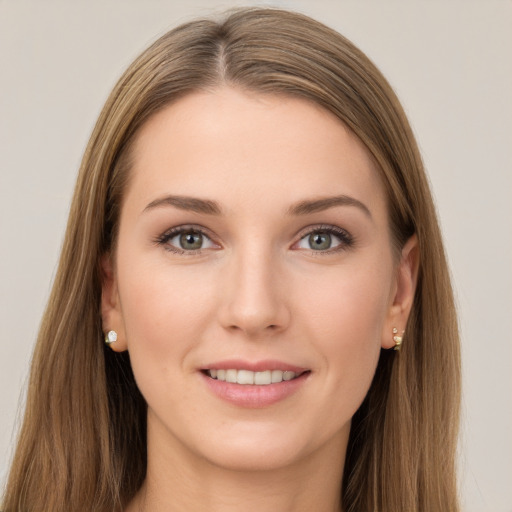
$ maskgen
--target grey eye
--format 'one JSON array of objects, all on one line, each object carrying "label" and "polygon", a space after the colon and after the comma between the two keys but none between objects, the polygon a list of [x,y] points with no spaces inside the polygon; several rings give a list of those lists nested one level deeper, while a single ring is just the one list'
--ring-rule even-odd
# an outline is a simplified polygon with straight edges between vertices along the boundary
[{"label": "grey eye", "polygon": [[338,234],[327,229],[317,229],[302,237],[297,244],[297,248],[315,251],[319,252],[323,251],[325,252],[345,245],[349,245],[349,241],[343,239],[343,234]]},{"label": "grey eye", "polygon": [[332,237],[329,233],[321,232],[316,232],[309,235],[308,238],[309,247],[314,250],[327,250],[331,248],[332,241]]},{"label": "grey eye", "polygon": [[208,236],[200,230],[192,227],[185,226],[183,227],[177,227],[164,234],[158,239],[158,243],[164,246],[168,250],[181,254],[191,253],[189,254],[191,255],[202,252],[203,250],[216,249],[220,247],[212,241]]},{"label": "grey eye", "polygon": [[180,230],[174,234],[169,236],[162,242],[181,251],[196,251],[206,249],[214,248],[215,244],[211,241],[209,237],[199,231],[191,229],[184,230]]},{"label": "grey eye", "polygon": [[200,232],[188,231],[190,232],[185,232],[179,235],[179,245],[181,249],[188,250],[194,250],[201,249],[203,244],[203,236]]}]

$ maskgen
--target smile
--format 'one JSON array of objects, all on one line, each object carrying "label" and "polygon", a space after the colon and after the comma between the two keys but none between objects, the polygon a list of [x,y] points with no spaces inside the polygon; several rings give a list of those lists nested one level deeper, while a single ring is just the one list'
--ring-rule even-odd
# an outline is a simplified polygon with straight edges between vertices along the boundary
[{"label": "smile", "polygon": [[305,372],[297,373],[292,371],[275,369],[277,370],[252,371],[243,369],[210,369],[205,372],[213,379],[230,383],[234,383],[244,385],[259,385],[263,386],[293,380]]},{"label": "smile", "polygon": [[268,407],[290,398],[304,388],[312,375],[312,369],[296,366],[283,361],[273,360],[248,361],[236,360],[226,360],[214,362],[204,366],[199,373],[208,389],[217,397],[237,407],[258,409]]}]

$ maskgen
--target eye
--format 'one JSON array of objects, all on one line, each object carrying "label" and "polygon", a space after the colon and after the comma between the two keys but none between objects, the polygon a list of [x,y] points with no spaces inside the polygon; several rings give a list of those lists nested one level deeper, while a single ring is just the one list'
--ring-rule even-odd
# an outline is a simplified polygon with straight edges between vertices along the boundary
[{"label": "eye", "polygon": [[197,250],[202,248],[205,237],[201,233],[197,232],[190,231],[188,232],[184,232],[180,234],[175,236],[168,241],[172,244],[176,245],[185,250]]},{"label": "eye", "polygon": [[175,252],[183,254],[184,252],[195,253],[205,249],[218,248],[207,235],[200,230],[195,228],[190,228],[182,227],[180,228],[174,228],[168,231],[158,238],[157,242],[162,245],[165,245],[166,249]]},{"label": "eye", "polygon": [[296,246],[296,248],[310,250],[317,252],[327,252],[345,249],[353,245],[353,239],[350,234],[341,228],[329,227],[324,227],[312,230],[300,239]]}]

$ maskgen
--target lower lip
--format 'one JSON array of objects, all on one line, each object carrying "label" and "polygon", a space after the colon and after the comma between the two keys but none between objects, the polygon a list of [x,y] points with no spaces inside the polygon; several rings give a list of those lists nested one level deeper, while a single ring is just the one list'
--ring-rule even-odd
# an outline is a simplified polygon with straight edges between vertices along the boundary
[{"label": "lower lip", "polygon": [[284,400],[297,392],[305,383],[311,372],[306,372],[292,380],[266,385],[246,385],[230,383],[212,378],[201,372],[201,374],[206,384],[213,393],[220,398],[238,407],[253,408],[264,408]]}]

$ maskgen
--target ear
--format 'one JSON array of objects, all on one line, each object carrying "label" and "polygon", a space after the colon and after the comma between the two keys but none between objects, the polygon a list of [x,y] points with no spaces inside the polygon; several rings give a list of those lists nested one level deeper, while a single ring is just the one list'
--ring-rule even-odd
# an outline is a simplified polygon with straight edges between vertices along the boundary
[{"label": "ear", "polygon": [[393,287],[388,315],[384,325],[384,330],[382,334],[382,347],[387,349],[395,347],[393,329],[396,328],[400,336],[403,333],[413,304],[417,282],[419,263],[419,249],[417,237],[414,233],[405,244],[402,249],[400,261],[396,273],[395,282]]},{"label": "ear", "polygon": [[102,291],[101,298],[101,307],[102,327],[104,334],[112,330],[117,331],[117,341],[109,345],[113,351],[120,352],[127,350],[126,338],[124,330],[124,325],[120,303],[117,283],[117,279],[111,255],[107,253],[101,257],[100,263],[101,265]]}]

